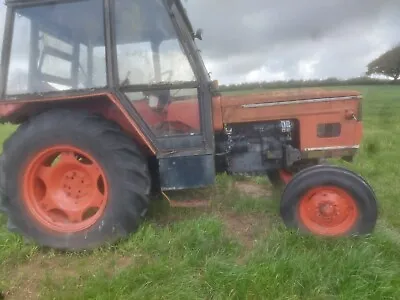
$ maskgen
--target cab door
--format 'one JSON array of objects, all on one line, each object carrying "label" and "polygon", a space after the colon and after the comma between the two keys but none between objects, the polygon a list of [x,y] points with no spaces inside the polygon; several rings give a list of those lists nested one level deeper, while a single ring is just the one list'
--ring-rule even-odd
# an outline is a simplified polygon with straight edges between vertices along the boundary
[{"label": "cab door", "polygon": [[112,22],[110,43],[114,58],[115,84],[118,96],[132,107],[134,112],[132,116],[142,127],[143,131],[151,140],[156,148],[162,189],[169,190],[192,188],[213,184],[215,179],[214,154],[214,140],[212,126],[211,96],[208,81],[191,36],[182,14],[182,10],[172,1],[116,0],[109,2]]}]

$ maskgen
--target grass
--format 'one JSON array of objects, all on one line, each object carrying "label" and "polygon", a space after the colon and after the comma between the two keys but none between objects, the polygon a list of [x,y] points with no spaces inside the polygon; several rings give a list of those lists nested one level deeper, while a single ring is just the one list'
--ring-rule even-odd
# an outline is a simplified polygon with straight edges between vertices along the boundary
[{"label": "grass", "polygon": [[[376,190],[380,206],[379,223],[373,235],[365,237],[333,240],[299,235],[284,228],[278,216],[278,196],[269,192],[269,183],[263,178],[256,178],[249,182],[242,178],[233,178],[223,175],[218,177],[216,186],[200,192],[213,201],[210,209],[170,209],[164,201],[155,201],[145,222],[139,231],[127,240],[117,245],[96,250],[92,253],[71,254],[41,249],[25,243],[21,238],[8,232],[5,225],[5,218],[0,216],[0,290],[7,299],[356,299],[400,299],[400,206],[398,202],[400,187],[397,181],[400,138],[400,87],[390,86],[353,87],[346,87],[362,91],[365,97],[364,108],[365,131],[363,144],[354,163],[344,165],[362,174]],[[0,135],[3,139],[12,132],[13,126],[2,126]]]}]

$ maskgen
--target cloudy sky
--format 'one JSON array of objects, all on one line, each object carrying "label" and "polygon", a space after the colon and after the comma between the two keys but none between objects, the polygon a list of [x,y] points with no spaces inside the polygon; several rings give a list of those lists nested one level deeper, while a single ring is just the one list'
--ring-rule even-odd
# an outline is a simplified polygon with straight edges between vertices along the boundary
[{"label": "cloudy sky", "polygon": [[204,28],[204,40],[198,42],[213,77],[219,78],[221,82],[234,82],[299,78],[322,78],[334,76],[343,78],[357,76],[365,72],[365,66],[373,58],[400,42],[400,0],[332,0],[328,1],[312,0],[188,0],[185,4],[194,26]]},{"label": "cloudy sky", "polygon": [[[219,79],[220,83],[229,83],[249,81],[267,81],[287,79],[336,77],[343,78],[358,76],[363,74],[369,61],[400,42],[400,0],[334,0],[328,1],[312,0],[183,0],[195,28],[204,28],[203,41],[196,42],[202,51],[206,64],[214,79]],[[4,20],[4,7],[0,6],[0,20]],[[3,24],[0,24],[0,35],[1,37]]]}]

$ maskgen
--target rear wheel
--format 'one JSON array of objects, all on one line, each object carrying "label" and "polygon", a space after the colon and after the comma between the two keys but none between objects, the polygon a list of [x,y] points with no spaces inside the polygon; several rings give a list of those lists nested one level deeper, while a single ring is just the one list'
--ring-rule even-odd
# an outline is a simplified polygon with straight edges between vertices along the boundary
[{"label": "rear wheel", "polygon": [[377,206],[376,197],[371,187],[363,178],[347,169],[341,167],[320,165],[305,169],[294,176],[285,188],[282,197],[280,210],[281,216],[284,222],[288,227],[299,229],[304,232],[325,236],[343,236],[365,234],[371,233],[375,226],[377,219]]},{"label": "rear wheel", "polygon": [[113,242],[137,229],[141,218],[147,210],[150,179],[146,161],[139,149],[116,125],[100,117],[79,111],[59,110],[44,113],[21,125],[13,135],[5,142],[2,167],[5,175],[2,188],[4,192],[2,207],[17,232],[41,245],[55,248],[71,250],[89,249]]}]

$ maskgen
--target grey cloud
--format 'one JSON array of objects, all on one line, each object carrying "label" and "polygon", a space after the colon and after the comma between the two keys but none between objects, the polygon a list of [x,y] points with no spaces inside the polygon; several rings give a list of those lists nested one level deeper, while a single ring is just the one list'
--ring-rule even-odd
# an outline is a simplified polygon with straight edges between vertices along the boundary
[{"label": "grey cloud", "polygon": [[[299,78],[304,77],[298,65],[317,60],[313,67],[315,77],[348,77],[361,75],[365,70],[365,65],[369,59],[399,42],[400,22],[398,16],[400,9],[400,0],[358,0],[348,1],[344,0],[328,1],[311,0],[307,1],[276,0],[218,0],[188,0],[185,5],[195,27],[202,27],[204,31],[204,40],[198,43],[206,59],[212,61],[213,75],[226,78],[229,73],[233,79],[261,68],[280,73],[284,72],[287,78]],[[223,69],[228,65],[228,70]]]},{"label": "grey cloud", "polygon": [[205,46],[209,53],[214,57],[230,55],[234,53],[251,52],[262,50],[268,50],[271,45],[282,43],[292,43],[303,40],[315,40],[344,28],[367,25],[382,17],[388,9],[400,9],[400,1],[357,0],[353,1],[339,0],[329,2],[316,0],[300,1],[284,0],[280,1],[270,0],[234,0],[227,1],[221,0],[217,1],[211,0],[188,0],[186,6],[195,26],[199,26],[205,29],[205,36],[207,40]]}]

